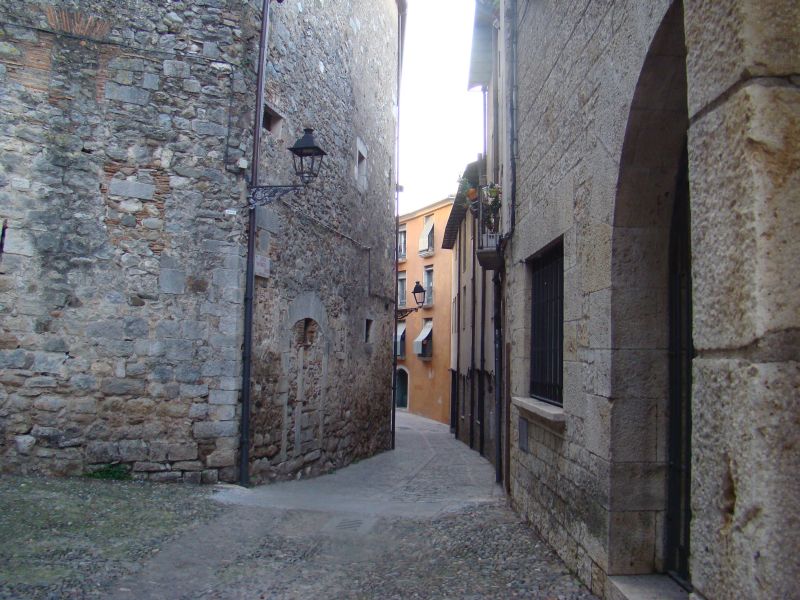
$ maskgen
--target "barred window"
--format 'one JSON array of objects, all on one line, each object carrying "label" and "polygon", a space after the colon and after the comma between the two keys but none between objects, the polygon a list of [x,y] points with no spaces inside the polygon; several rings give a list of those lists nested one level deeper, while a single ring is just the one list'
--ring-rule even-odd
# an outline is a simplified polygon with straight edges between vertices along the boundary
[{"label": "barred window", "polygon": [[559,244],[531,262],[532,272],[530,393],[533,397],[562,406],[563,328],[563,244]]}]

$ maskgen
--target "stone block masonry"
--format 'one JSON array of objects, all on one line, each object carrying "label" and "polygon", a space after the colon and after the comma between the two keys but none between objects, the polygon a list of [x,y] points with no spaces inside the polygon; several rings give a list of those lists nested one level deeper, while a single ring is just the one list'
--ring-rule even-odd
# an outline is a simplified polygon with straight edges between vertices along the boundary
[{"label": "stone block masonry", "polygon": [[[221,0],[194,3],[77,1],[67,9],[49,2],[0,0],[0,218],[8,219],[8,239],[0,268],[0,466],[4,471],[74,475],[116,461],[129,466],[136,477],[162,481],[235,481],[238,442],[246,216],[226,217],[224,209],[246,205],[247,175],[237,164],[250,153],[259,16],[250,4]],[[323,394],[335,409],[319,404],[316,415],[298,410],[300,439],[270,437],[282,457],[280,477],[323,471],[385,448],[389,389],[367,383],[390,378],[390,311],[378,297],[391,296],[391,247],[390,181],[380,170],[359,197],[346,165],[353,159],[356,136],[369,139],[376,162],[393,165],[392,81],[395,63],[394,45],[376,41],[370,60],[385,63],[386,80],[369,84],[355,80],[367,64],[346,39],[354,33],[339,20],[340,9],[307,9],[286,5],[276,9],[268,98],[286,116],[283,139],[265,139],[263,172],[285,184],[292,172],[285,149],[307,124],[315,126],[331,160],[324,193],[309,191],[303,201],[320,205],[312,213],[327,229],[300,220],[286,205],[275,212],[280,228],[263,246],[275,267],[266,285],[274,285],[274,309],[257,304],[257,344],[281,344],[285,307],[302,294],[314,292],[334,322],[328,341],[343,348],[365,311],[384,314],[386,345],[356,365],[337,365]],[[392,2],[355,2],[350,9],[360,22],[384,41],[395,38],[396,8]],[[308,65],[300,52],[283,55],[289,35],[296,41],[307,25],[320,33]],[[354,276],[370,284],[352,308],[345,308],[342,286]],[[363,238],[363,246],[373,248],[372,273],[363,271],[365,249],[348,246],[336,231]],[[260,406],[281,402],[258,380],[252,394]],[[327,267],[311,273],[308,253],[325,246]],[[281,411],[264,427],[287,432],[297,429]],[[304,433],[312,423],[328,422],[313,435],[338,432],[334,441]],[[304,453],[293,463],[296,441]]]}]

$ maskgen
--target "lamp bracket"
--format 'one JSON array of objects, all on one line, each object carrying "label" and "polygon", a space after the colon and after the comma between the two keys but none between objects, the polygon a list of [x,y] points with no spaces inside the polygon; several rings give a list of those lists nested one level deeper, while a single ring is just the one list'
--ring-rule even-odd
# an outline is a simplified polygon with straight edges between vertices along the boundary
[{"label": "lamp bracket", "polygon": [[253,186],[250,190],[249,206],[253,208],[257,206],[263,206],[277,200],[290,193],[302,190],[307,186],[304,185],[270,185],[266,186]]},{"label": "lamp bracket", "polygon": [[408,316],[412,313],[417,311],[420,309],[417,307],[413,308],[397,309],[396,314],[397,312],[397,320],[400,321],[404,320]]}]

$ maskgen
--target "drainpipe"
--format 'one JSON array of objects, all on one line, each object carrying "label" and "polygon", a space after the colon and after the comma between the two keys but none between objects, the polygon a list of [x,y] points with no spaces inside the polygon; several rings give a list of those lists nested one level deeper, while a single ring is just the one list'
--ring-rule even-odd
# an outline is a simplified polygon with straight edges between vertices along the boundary
[{"label": "drainpipe", "polygon": [[[481,456],[485,456],[485,339],[486,297],[486,270],[481,267],[481,290],[480,295],[481,299],[480,332],[480,358],[478,374],[478,413],[480,417],[479,434],[479,452]],[[484,175],[479,176],[479,179],[484,179],[488,160],[488,89],[485,85],[482,90],[483,102],[483,133]],[[486,180],[481,180],[479,184],[486,184]],[[479,228],[478,235],[482,233]]]},{"label": "drainpipe", "polygon": [[469,446],[474,449],[474,441],[476,417],[475,396],[475,365],[476,360],[475,344],[476,302],[476,291],[475,287],[476,277],[476,264],[477,260],[476,251],[476,230],[477,221],[473,216],[472,221],[471,260],[471,320],[470,341],[471,347],[470,370],[470,417]]},{"label": "drainpipe", "polygon": [[501,323],[502,274],[498,269],[493,276],[494,290],[494,309],[493,313],[494,325],[494,349],[495,387],[494,391],[495,397],[495,465],[496,483],[502,482],[503,478],[502,431],[502,397],[501,384],[503,380],[502,361],[503,333]]},{"label": "drainpipe", "polygon": [[485,455],[485,373],[485,338],[486,298],[486,273],[484,269],[481,269],[481,312],[480,325],[481,329],[480,338],[480,359],[478,377],[478,412],[480,416],[479,441],[479,452],[482,456]]},{"label": "drainpipe", "polygon": [[[401,190],[399,183],[400,94],[407,5],[406,0],[397,0],[398,14],[397,66],[396,71],[396,84],[397,112],[395,138],[395,263],[394,274],[395,278],[394,293],[395,305],[392,337],[396,340],[398,320],[397,315],[398,279],[399,210],[399,194]],[[391,405],[391,449],[395,449],[396,435],[396,409],[397,375],[397,359],[396,342],[393,342]]]},{"label": "drainpipe", "polygon": [[510,229],[503,237],[503,243],[511,239],[515,230],[516,220],[517,164],[518,145],[516,108],[518,83],[517,82],[517,0],[509,0],[510,6],[506,13],[508,23],[510,43],[510,50],[507,54],[508,80],[509,84],[507,105],[508,113],[508,131],[510,151],[509,160],[511,189],[510,190]]},{"label": "drainpipe", "polygon": [[[255,207],[250,206],[248,212],[248,233],[246,267],[246,282],[244,304],[244,327],[242,361],[243,363],[241,393],[242,405],[240,431],[240,448],[239,483],[243,486],[249,486],[249,464],[251,381],[252,335],[253,306],[254,302],[254,278],[256,219]],[[261,137],[263,121],[265,66],[269,30],[270,8],[270,0],[263,0],[257,76],[257,82],[250,183],[251,187],[259,185],[259,172]]]},{"label": "drainpipe", "polygon": [[[463,255],[465,244],[460,231],[458,237],[458,249],[457,280],[457,287],[458,291],[457,296],[458,300],[457,305],[457,333],[456,372],[456,395],[455,399],[456,405],[455,409],[454,430],[455,439],[459,439],[460,427],[460,416],[459,405],[462,403],[460,382],[461,374],[460,368],[461,364],[461,332],[462,328],[461,324],[462,314],[461,308],[462,304],[465,300],[462,296],[462,286],[461,288],[462,274],[461,264],[464,259]],[[463,231],[466,233],[466,226]]]},{"label": "drainpipe", "polygon": [[[500,243],[503,250],[511,239],[515,231],[516,219],[517,164],[516,160],[518,143],[516,118],[517,74],[517,0],[509,0],[505,12],[505,38],[509,47],[506,52],[507,86],[506,90],[508,118],[507,123],[509,175],[510,228],[502,237]],[[504,460],[502,439],[503,393],[505,386],[503,367],[503,335],[501,302],[502,298],[503,272],[499,269],[493,276],[494,290],[495,406],[495,424],[496,482],[503,482]],[[511,414],[505,414],[505,420],[509,419]],[[506,446],[511,442],[507,438]]]}]

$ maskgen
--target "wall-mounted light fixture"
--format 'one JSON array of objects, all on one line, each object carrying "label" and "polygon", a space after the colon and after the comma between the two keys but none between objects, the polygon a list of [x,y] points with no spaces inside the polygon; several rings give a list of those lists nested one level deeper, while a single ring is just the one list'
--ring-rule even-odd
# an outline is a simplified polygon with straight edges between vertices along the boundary
[{"label": "wall-mounted light fixture", "polygon": [[314,137],[312,128],[305,128],[304,133],[289,150],[292,154],[294,168],[296,176],[301,180],[302,185],[276,185],[254,186],[250,189],[250,207],[252,210],[255,206],[264,205],[279,198],[288,193],[302,189],[313,181],[318,176],[324,157],[328,154],[318,146]]},{"label": "wall-mounted light fixture", "polygon": [[419,281],[416,281],[415,285],[412,291],[412,295],[417,306],[412,308],[397,309],[397,320],[403,320],[410,314],[419,310],[423,306],[425,301],[426,291]]}]

